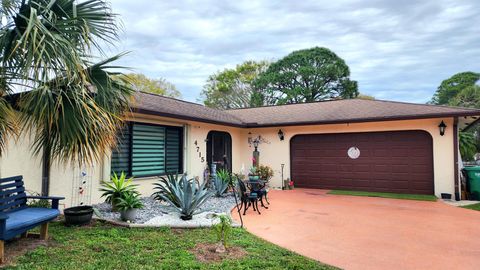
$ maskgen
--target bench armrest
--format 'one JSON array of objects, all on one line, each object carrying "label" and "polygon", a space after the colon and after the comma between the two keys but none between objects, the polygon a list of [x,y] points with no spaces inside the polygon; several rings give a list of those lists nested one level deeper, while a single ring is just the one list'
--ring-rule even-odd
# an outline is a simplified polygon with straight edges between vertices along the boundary
[{"label": "bench armrest", "polygon": [[55,199],[57,200],[61,200],[65,199],[65,197],[55,196],[26,196],[27,199],[42,199],[51,200]]},{"label": "bench armrest", "polygon": [[0,214],[0,222],[9,218],[9,216],[5,214],[1,213],[3,214]]},{"label": "bench armrest", "polygon": [[33,199],[48,200],[52,200],[52,209],[58,209],[59,204],[59,200],[64,200],[65,198],[66,197],[52,196],[26,196],[27,199]]}]

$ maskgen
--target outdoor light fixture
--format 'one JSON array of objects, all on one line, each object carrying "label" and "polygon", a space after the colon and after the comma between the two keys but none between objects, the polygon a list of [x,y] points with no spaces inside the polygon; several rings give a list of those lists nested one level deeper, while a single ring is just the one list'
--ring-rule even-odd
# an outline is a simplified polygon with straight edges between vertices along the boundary
[{"label": "outdoor light fixture", "polygon": [[439,125],[438,127],[439,127],[441,137],[442,136],[444,136],[446,128],[447,127],[443,120],[442,121]]},{"label": "outdoor light fixture", "polygon": [[260,143],[260,141],[256,139],[253,141],[253,144],[256,152],[257,150],[258,152],[258,147]]},{"label": "outdoor light fixture", "polygon": [[282,130],[280,128],[278,132],[278,136],[281,142],[282,141],[284,140],[284,134]]}]

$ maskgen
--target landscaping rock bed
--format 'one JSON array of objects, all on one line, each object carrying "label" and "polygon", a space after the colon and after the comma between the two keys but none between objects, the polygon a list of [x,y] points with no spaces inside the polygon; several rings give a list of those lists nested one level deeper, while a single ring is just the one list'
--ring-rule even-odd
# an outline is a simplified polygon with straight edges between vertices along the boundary
[{"label": "landscaping rock bed", "polygon": [[[164,202],[160,202],[150,197],[145,197],[141,199],[142,203],[144,204],[144,208],[138,210],[136,219],[130,223],[133,225],[159,227],[159,226],[180,227],[209,227],[217,222],[213,214],[230,214],[230,210],[235,206],[235,200],[232,194],[228,194],[222,197],[212,197],[200,208],[201,213],[194,215],[192,220],[186,221],[181,220],[178,213],[170,206]],[[118,222],[120,219],[120,213],[111,211],[111,205],[106,203],[101,203],[94,206],[101,219]]]}]

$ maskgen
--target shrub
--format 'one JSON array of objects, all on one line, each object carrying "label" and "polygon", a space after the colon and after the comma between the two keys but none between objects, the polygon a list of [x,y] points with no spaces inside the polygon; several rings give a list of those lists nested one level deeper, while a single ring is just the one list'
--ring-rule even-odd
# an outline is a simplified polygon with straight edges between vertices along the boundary
[{"label": "shrub", "polygon": [[224,169],[220,169],[219,171],[218,169],[216,176],[213,180],[214,187],[215,191],[215,196],[220,197],[224,194],[227,189],[229,185],[230,179],[230,175],[229,171]]},{"label": "shrub", "polygon": [[268,181],[273,177],[274,173],[272,168],[268,166],[264,165],[259,165],[257,169],[257,173],[260,177],[261,180]]},{"label": "shrub", "polygon": [[[51,205],[50,200],[44,199],[32,199],[27,202],[28,207],[39,208],[51,208]],[[31,196],[40,196],[40,194],[36,192],[29,192]]]},{"label": "shrub", "polygon": [[169,203],[175,210],[179,212],[183,220],[187,220],[191,219],[193,215],[198,213],[199,209],[213,194],[210,190],[206,189],[205,182],[201,185],[197,183],[194,179],[187,180],[186,175],[179,180],[178,185],[171,186],[172,190],[171,194],[172,198],[163,194],[158,194],[159,197]]},{"label": "shrub", "polygon": [[228,247],[229,241],[231,237],[232,229],[232,222],[230,217],[226,215],[217,215],[218,220],[219,218],[219,223],[216,224],[211,227],[214,229],[217,235],[217,240],[221,242],[225,249]]},{"label": "shrub", "polygon": [[100,191],[104,192],[102,193],[101,197],[105,197],[105,201],[111,204],[114,209],[116,209],[116,205],[119,199],[123,196],[128,193],[132,193],[139,194],[136,190],[137,185],[133,184],[133,178],[126,178],[126,173],[122,172],[119,178],[115,172],[111,178],[111,182],[102,181]]}]

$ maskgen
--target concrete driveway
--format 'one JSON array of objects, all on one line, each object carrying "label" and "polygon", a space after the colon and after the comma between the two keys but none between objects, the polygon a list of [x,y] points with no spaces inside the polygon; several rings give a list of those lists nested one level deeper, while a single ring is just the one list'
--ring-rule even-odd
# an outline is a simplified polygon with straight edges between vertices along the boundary
[{"label": "concrete driveway", "polygon": [[[480,269],[480,212],[453,207],[442,202],[428,202],[351,196],[329,195],[323,190],[298,189],[291,191],[270,191],[269,195],[271,204],[269,209],[260,208],[262,215],[258,214],[249,209],[244,217],[244,223],[247,230],[260,237],[281,246],[322,262],[346,269]],[[233,217],[238,220],[238,216],[234,212]]]}]

